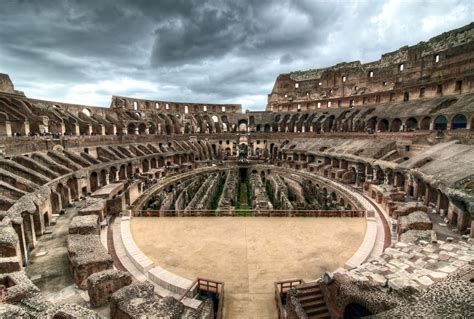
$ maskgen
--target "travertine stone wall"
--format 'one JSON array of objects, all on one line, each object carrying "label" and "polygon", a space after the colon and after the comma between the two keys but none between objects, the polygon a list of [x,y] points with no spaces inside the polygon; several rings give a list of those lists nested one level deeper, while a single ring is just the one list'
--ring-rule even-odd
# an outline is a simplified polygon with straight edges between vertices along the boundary
[{"label": "travertine stone wall", "polygon": [[87,281],[88,293],[90,300],[90,302],[93,307],[97,307],[109,302],[109,299],[112,294],[119,289],[132,283],[132,278],[130,273],[111,269],[100,272],[95,273],[88,277]]}]

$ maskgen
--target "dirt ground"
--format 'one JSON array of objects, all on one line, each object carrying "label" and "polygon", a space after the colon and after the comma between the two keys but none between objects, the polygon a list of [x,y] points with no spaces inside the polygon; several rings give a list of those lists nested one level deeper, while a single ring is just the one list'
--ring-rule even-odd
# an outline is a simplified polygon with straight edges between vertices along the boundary
[{"label": "dirt ground", "polygon": [[310,280],[317,278],[326,270],[332,271],[341,266],[349,259],[362,243],[366,227],[366,221],[362,218],[267,218],[237,217],[197,217],[193,218],[132,218],[131,228],[134,239],[140,248],[155,264],[184,277],[193,280],[198,277],[217,280],[225,282],[225,318],[276,318],[273,283],[284,279],[299,278]]}]

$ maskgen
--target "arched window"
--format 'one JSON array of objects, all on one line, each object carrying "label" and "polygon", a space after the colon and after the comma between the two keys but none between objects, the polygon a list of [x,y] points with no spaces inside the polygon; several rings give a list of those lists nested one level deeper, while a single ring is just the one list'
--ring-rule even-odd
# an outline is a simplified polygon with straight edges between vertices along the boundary
[{"label": "arched window", "polygon": [[188,105],[185,105],[185,111],[184,109],[185,114],[188,114],[189,112]]},{"label": "arched window", "polygon": [[434,126],[435,130],[445,130],[447,127],[447,120],[445,116],[441,115],[440,115],[435,119]]},{"label": "arched window", "polygon": [[458,114],[453,118],[451,126],[452,129],[465,129],[467,126],[467,117],[462,114]]},{"label": "arched window", "polygon": [[414,118],[409,118],[408,120],[407,118],[406,125],[406,130],[408,131],[412,131],[417,129],[417,120]]},{"label": "arched window", "polygon": [[91,115],[91,113],[89,109],[85,108],[81,111],[81,112],[87,116],[90,117]]},{"label": "arched window", "polygon": [[429,130],[430,128],[430,123],[431,119],[430,117],[426,117],[422,119],[420,126],[420,130]]},{"label": "arched window", "polygon": [[135,100],[133,103],[133,108],[134,110],[138,110],[138,104]]}]

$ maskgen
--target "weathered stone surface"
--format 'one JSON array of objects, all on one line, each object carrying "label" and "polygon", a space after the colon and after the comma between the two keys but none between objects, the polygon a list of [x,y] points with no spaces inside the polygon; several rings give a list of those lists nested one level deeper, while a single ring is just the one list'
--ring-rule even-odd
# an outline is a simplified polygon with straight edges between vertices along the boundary
[{"label": "weathered stone surface", "polygon": [[108,302],[110,297],[113,293],[119,289],[132,283],[132,278],[130,273],[111,269],[100,272],[95,273],[89,276],[87,280],[88,294],[89,294],[90,302],[93,307],[97,307],[104,304]]},{"label": "weathered stone surface", "polygon": [[105,250],[98,235],[79,235],[75,234],[73,235],[69,235],[67,244],[68,250],[68,254],[70,265],[70,269],[76,284],[82,289],[87,289],[87,279],[91,274],[112,268],[113,264],[112,258]]},{"label": "weathered stone surface", "polygon": [[100,234],[99,220],[99,216],[95,215],[85,215],[83,216],[77,216],[73,218],[69,226],[69,234],[78,234],[82,235],[95,234],[97,235]]}]

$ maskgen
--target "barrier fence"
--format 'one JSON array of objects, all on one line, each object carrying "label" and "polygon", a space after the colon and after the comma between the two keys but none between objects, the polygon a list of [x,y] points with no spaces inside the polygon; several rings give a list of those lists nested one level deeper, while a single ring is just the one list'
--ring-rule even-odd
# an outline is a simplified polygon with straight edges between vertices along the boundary
[{"label": "barrier fence", "polygon": [[224,283],[219,281],[201,278],[197,278],[189,288],[182,295],[179,299],[181,302],[191,291],[196,290],[198,294],[202,297],[207,298],[212,300],[214,309],[214,317],[217,319],[221,319],[223,315],[224,299]]},{"label": "barrier fence", "polygon": [[263,217],[365,217],[365,210],[268,210],[256,209],[250,210],[227,210],[223,211],[215,210],[189,210],[185,211],[167,210],[136,210],[132,211],[134,217],[240,217],[244,216]]}]

